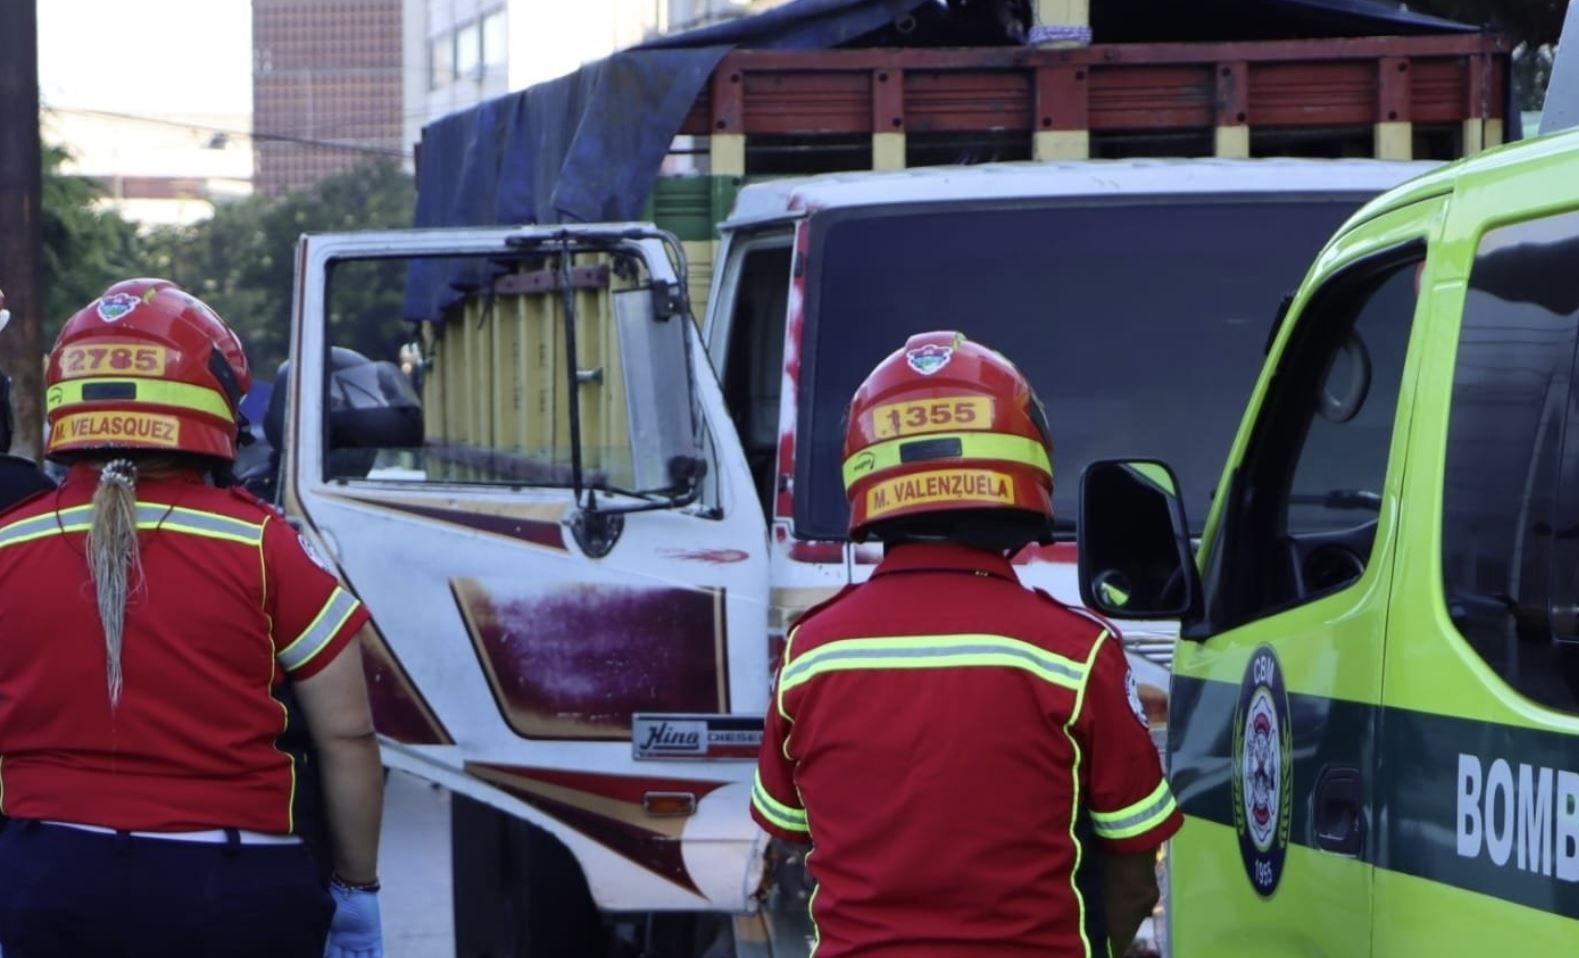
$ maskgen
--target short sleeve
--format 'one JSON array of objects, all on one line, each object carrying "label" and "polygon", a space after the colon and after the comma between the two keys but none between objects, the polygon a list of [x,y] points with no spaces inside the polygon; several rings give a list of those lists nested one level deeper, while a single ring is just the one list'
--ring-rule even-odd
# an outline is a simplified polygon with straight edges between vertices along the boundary
[{"label": "short sleeve", "polygon": [[758,765],[751,796],[751,812],[753,817],[768,833],[791,842],[804,843],[811,841],[806,813],[800,802],[794,782],[794,761],[787,755],[786,744],[791,724],[780,708],[776,680],[765,719],[764,734],[758,757]]},{"label": "short sleeve", "polygon": [[1087,679],[1077,724],[1089,761],[1089,807],[1094,831],[1103,849],[1114,854],[1139,853],[1158,846],[1182,826],[1182,817],[1162,771],[1160,759],[1140,704],[1135,682],[1119,640],[1109,632],[1100,639]]},{"label": "short sleeve", "polygon": [[271,517],[265,522],[262,547],[265,572],[265,608],[271,620],[277,659],[283,670],[294,680],[307,679],[328,665],[371,618],[368,612],[309,547],[305,540],[285,523]]}]

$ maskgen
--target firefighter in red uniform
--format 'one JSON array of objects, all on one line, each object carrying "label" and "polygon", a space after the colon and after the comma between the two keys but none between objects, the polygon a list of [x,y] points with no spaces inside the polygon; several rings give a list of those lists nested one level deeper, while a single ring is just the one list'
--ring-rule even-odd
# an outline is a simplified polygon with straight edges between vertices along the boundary
[{"label": "firefighter in red uniform", "polygon": [[[0,951],[8,958],[103,956],[378,956],[381,952],[375,876],[382,776],[357,646],[369,616],[277,513],[242,491],[222,487],[235,456],[249,369],[238,339],[207,306],[165,280],[133,280],[118,284],[67,322],[50,356],[47,376],[48,456],[70,467],[65,483],[0,516],[0,816]],[[334,877],[327,884],[302,838],[298,760],[278,743],[303,725],[315,748]]]},{"label": "firefighter in red uniform", "polygon": [[1021,373],[1004,357],[953,332],[916,335],[869,374],[848,410],[843,469],[855,541],[882,540],[888,550],[870,579],[803,615],[791,633],[773,692],[752,800],[753,817],[773,836],[814,846],[805,863],[817,885],[810,907],[819,958],[953,958],[1122,955],[1157,899],[1154,853],[1182,822],[1145,723],[1118,635],[1100,621],[1020,585],[1007,556],[1030,542],[1051,539],[1051,443],[1041,405]]}]

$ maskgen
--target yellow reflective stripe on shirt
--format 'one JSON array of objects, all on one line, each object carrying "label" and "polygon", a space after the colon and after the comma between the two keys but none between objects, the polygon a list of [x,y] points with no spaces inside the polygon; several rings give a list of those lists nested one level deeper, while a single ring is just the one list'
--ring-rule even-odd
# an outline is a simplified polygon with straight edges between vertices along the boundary
[{"label": "yellow reflective stripe on shirt", "polygon": [[[176,532],[256,546],[262,541],[262,525],[218,514],[158,503],[138,502],[137,507],[137,526],[139,530]],[[92,505],[83,505],[20,520],[0,528],[0,549],[55,535],[88,531],[91,525]]]},{"label": "yellow reflective stripe on shirt", "polygon": [[[1070,840],[1075,853],[1075,863],[1069,874],[1070,887],[1078,907],[1078,928],[1085,958],[1094,958],[1095,954],[1086,928],[1088,916],[1086,905],[1079,881],[1084,850],[1077,827],[1083,801],[1080,787],[1083,752],[1074,733],[1074,726],[1078,722],[1083,708],[1086,686],[1082,683],[1070,714],[1063,727],[1063,731],[1072,749],[1074,758],[1071,769],[1071,781],[1073,785],[1069,831]],[[1088,673],[1093,668],[1098,651],[1110,633],[1104,628],[1089,651],[1084,667]],[[1101,953],[1111,958],[1111,946],[1104,940]]]},{"label": "yellow reflective stripe on shirt", "polygon": [[50,412],[92,402],[111,401],[141,405],[156,405],[184,409],[211,415],[221,419],[234,420],[234,415],[226,398],[218,391],[194,384],[130,377],[108,377],[64,381],[49,389],[46,399],[46,411]]},{"label": "yellow reflective stripe on shirt", "polygon": [[758,772],[754,781],[751,798],[753,805],[771,822],[783,830],[796,832],[809,833],[806,812],[778,802],[765,788]]},{"label": "yellow reflective stripe on shirt", "polygon": [[1021,669],[1057,686],[1073,690],[1082,689],[1087,671],[1083,665],[1024,641],[1003,636],[980,634],[955,634],[951,635],[856,638],[837,641],[819,647],[785,665],[780,677],[779,695],[821,674],[837,671],[869,669],[926,669],[980,667],[999,667]]},{"label": "yellow reflective stripe on shirt", "polygon": [[[800,626],[795,626],[789,631],[782,657],[779,677],[774,687],[774,697],[777,709],[782,719],[787,722],[793,722],[787,711],[783,699],[783,671],[792,661],[794,642]],[[785,748],[785,753],[788,758],[786,737]]]},{"label": "yellow reflective stripe on shirt", "polygon": [[938,462],[952,459],[991,460],[1024,464],[1052,475],[1052,466],[1046,446],[1038,441],[1024,437],[985,432],[923,434],[874,444],[849,457],[843,464],[843,481],[846,489],[862,478],[903,464],[919,462]]},{"label": "yellow reflective stripe on shirt", "polygon": [[307,664],[328,645],[358,607],[359,602],[350,594],[337,585],[330,597],[311,624],[296,638],[277,654],[278,661],[287,671],[294,672]]},{"label": "yellow reflective stripe on shirt", "polygon": [[1150,795],[1127,807],[1114,812],[1099,812],[1092,809],[1091,816],[1095,832],[1100,837],[1112,840],[1120,840],[1143,834],[1162,824],[1176,808],[1176,802],[1166,782],[1162,780]]}]

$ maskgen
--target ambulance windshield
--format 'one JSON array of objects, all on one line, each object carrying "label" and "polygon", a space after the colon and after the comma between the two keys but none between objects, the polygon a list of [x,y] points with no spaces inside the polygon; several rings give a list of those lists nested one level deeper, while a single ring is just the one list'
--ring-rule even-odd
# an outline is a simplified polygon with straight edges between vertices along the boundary
[{"label": "ambulance windshield", "polygon": [[1027,374],[1046,406],[1054,441],[1055,507],[1061,529],[1073,530],[1080,472],[1093,459],[1149,457],[1165,459],[1179,473],[1188,519],[1197,533],[1263,359],[1264,346],[1281,298],[1296,287],[1324,243],[1363,200],[1353,195],[1247,200],[1242,197],[1076,206],[921,207],[832,211],[814,220],[802,361],[797,473],[797,534],[813,538],[843,538],[848,514],[840,479],[841,421],[853,391],[872,366],[916,332],[953,328],[1006,354]]}]

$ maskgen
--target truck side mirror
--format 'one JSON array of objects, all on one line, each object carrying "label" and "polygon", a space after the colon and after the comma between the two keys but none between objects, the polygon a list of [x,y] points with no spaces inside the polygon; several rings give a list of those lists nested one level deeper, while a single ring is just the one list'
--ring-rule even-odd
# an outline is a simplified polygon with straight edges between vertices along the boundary
[{"label": "truck side mirror", "polygon": [[1083,603],[1103,615],[1130,620],[1182,618],[1198,607],[1200,583],[1192,552],[1190,534],[1174,473],[1166,464],[1153,460],[1098,460],[1088,465],[1082,474],[1077,532],[1079,586]]}]

